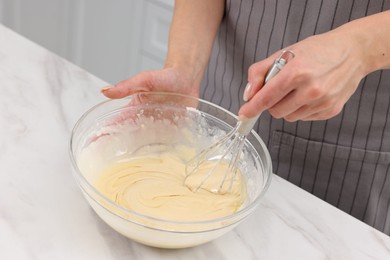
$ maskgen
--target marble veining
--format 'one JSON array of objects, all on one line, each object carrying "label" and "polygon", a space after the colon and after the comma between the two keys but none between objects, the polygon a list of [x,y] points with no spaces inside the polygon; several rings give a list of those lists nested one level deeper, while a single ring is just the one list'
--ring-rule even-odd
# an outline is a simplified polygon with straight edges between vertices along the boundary
[{"label": "marble veining", "polygon": [[269,190],[255,213],[243,221],[237,228],[213,242],[193,248],[176,250],[165,250],[148,247],[134,242],[120,235],[99,219],[84,199],[73,178],[68,153],[69,138],[72,127],[80,116],[88,109],[105,98],[98,92],[106,83],[82,69],[0,25],[0,170],[0,259],[187,259],[329,259],[390,259],[390,238],[278,177],[274,176]]}]

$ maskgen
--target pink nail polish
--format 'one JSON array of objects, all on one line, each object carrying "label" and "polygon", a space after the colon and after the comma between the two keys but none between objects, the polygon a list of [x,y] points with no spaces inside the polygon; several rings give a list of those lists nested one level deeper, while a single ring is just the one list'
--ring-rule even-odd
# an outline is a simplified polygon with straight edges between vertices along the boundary
[{"label": "pink nail polish", "polygon": [[244,90],[243,97],[243,99],[246,103],[249,100],[252,88],[252,84],[248,82]]},{"label": "pink nail polish", "polygon": [[239,121],[244,122],[248,120],[248,118],[247,117],[243,115],[239,115],[238,118]]},{"label": "pink nail polish", "polygon": [[112,86],[107,86],[102,88],[101,87],[100,92],[103,92],[112,88]]}]

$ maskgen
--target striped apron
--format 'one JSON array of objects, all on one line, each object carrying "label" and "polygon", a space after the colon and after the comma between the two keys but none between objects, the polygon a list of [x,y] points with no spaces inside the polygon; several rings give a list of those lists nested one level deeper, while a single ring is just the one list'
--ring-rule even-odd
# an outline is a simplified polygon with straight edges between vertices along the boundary
[{"label": "striped apron", "polygon": [[[299,121],[292,123],[279,119],[274,119],[267,112],[263,113],[255,128],[266,144],[271,154],[274,173],[381,231],[390,235],[390,73],[390,69],[371,73],[361,81],[356,91],[339,115],[329,120],[308,122]],[[390,0],[227,0],[225,15],[216,39],[207,69],[202,80],[201,97],[236,113],[243,102],[242,98],[247,79],[247,70],[250,65],[265,58],[286,46],[290,45],[311,35],[323,33],[355,19],[390,9]]]}]

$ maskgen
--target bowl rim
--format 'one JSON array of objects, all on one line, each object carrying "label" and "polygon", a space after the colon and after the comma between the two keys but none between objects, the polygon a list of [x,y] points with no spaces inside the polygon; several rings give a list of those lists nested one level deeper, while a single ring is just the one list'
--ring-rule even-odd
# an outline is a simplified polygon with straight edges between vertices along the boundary
[{"label": "bowl rim", "polygon": [[[152,227],[124,217],[109,209],[99,201],[92,197],[88,191],[84,189],[80,182],[81,181],[101,199],[113,207],[128,214],[154,221],[172,225],[184,226],[208,224],[227,221],[238,218],[236,219],[238,220],[228,225],[216,228],[217,229],[223,228],[243,219],[248,215],[247,213],[254,209],[259,205],[259,201],[264,195],[270,186],[272,178],[272,161],[268,150],[265,144],[258,134],[254,130],[250,130],[252,134],[260,144],[265,153],[265,161],[262,165],[268,165],[268,169],[266,169],[264,186],[262,190],[252,202],[230,215],[214,219],[197,221],[176,221],[163,219],[136,212],[117,204],[105,196],[94,187],[84,176],[79,168],[73,151],[74,135],[77,130],[87,116],[98,108],[108,103],[117,102],[125,100],[130,100],[137,95],[165,95],[185,98],[200,102],[220,110],[238,120],[237,116],[224,108],[206,100],[192,96],[176,93],[151,91],[149,92],[138,92],[123,98],[117,99],[110,99],[100,102],[89,109],[77,120],[70,134],[69,145],[69,154],[75,175],[80,180],[77,180],[79,185],[83,192],[109,212],[127,221],[129,221],[138,225],[156,230],[160,230],[178,233],[196,233],[210,231],[215,229],[209,229],[192,231],[183,231]],[[244,217],[239,218],[242,214]]]}]

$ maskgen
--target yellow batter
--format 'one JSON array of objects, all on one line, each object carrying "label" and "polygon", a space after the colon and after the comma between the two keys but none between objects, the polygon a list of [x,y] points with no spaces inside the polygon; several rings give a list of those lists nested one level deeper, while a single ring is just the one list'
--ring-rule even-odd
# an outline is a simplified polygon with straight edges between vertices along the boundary
[{"label": "yellow batter", "polygon": [[223,163],[217,168],[215,172],[197,192],[192,191],[199,183],[199,178],[204,176],[205,172],[200,172],[186,179],[185,168],[185,163],[172,153],[163,153],[150,156],[145,156],[137,157],[113,163],[104,169],[96,183],[96,188],[107,197],[118,204],[126,208],[142,214],[161,219],[173,221],[200,221],[218,218],[230,215],[238,210],[246,198],[245,186],[240,173],[236,174],[233,187],[226,192],[230,179],[228,179],[222,193],[215,193],[215,190],[223,177],[227,164]]}]

